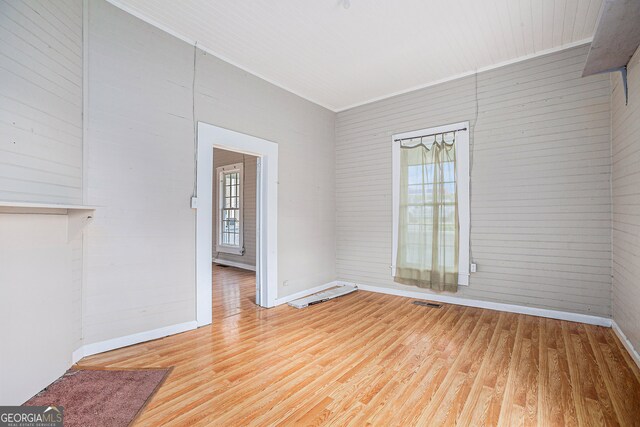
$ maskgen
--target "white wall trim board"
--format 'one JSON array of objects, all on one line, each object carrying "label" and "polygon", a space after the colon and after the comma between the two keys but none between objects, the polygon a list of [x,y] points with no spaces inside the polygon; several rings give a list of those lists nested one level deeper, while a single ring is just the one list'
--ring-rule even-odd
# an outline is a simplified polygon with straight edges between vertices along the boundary
[{"label": "white wall trim board", "polygon": [[509,312],[536,316],[589,324],[608,327],[612,326],[612,320],[608,318],[583,314],[529,307],[518,305],[493,302],[463,298],[447,295],[433,294],[428,294],[421,292],[379,287],[344,281],[337,281],[341,285],[355,285],[361,290],[392,295],[405,297],[435,301],[445,303]]},{"label": "white wall trim board", "polygon": [[476,70],[458,74],[448,77],[416,86],[400,91],[395,92],[367,100],[363,102],[350,105],[333,111],[338,113],[354,108],[390,98],[395,96],[404,94],[451,81],[470,76],[479,73],[492,70],[553,53],[591,43],[594,37],[590,37],[585,39],[563,45],[558,47],[542,50],[530,55],[523,56],[480,68]]},{"label": "white wall trim board", "polygon": [[77,363],[79,361],[84,357],[85,357],[84,352],[84,346],[80,346],[79,348],[73,351],[72,356],[72,365]]},{"label": "white wall trim board", "polygon": [[614,332],[618,337],[638,367],[640,368],[640,355],[629,340],[616,322],[612,319],[612,328]]},{"label": "white wall trim board", "polygon": [[244,263],[233,261],[223,259],[213,258],[211,262],[221,265],[229,266],[252,271],[256,271],[256,266],[245,263]]},{"label": "white wall trim board", "polygon": [[82,346],[73,352],[72,357],[72,363],[74,364],[84,357],[148,341],[157,339],[198,328],[197,321],[191,321],[142,332],[107,340]]},{"label": "white wall trim board", "polygon": [[88,116],[89,108],[89,6],[89,0],[83,0],[82,13],[82,46],[83,50],[82,57],[82,71],[83,75],[82,86],[82,198],[83,204],[86,204],[88,199],[88,164],[89,160],[88,153],[88,128],[89,120]]},{"label": "white wall trim board", "polygon": [[130,14],[155,27],[230,64],[263,80],[315,104],[337,113],[374,102],[442,83],[454,80],[480,72],[490,70],[556,52],[593,42],[593,37],[588,38],[554,48],[542,50],[532,54],[512,59],[464,73],[455,75],[409,88],[404,90],[387,94],[354,104],[338,108],[329,106],[301,94],[280,83],[272,80],[243,66],[228,58],[206,47],[199,44],[199,42],[173,30],[157,21],[146,16],[136,9],[124,4],[118,0],[106,0],[111,4]]},{"label": "white wall trim board", "polygon": [[343,286],[343,284],[336,281],[331,282],[308,289],[289,295],[276,299],[275,304],[276,306],[288,303],[288,302],[314,294],[336,286]]}]

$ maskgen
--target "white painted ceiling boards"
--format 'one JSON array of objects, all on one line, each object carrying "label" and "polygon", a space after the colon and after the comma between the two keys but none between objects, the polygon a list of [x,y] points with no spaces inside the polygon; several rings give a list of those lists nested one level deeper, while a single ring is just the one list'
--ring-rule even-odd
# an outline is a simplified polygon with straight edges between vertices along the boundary
[{"label": "white painted ceiling boards", "polygon": [[202,48],[225,60],[303,97],[336,111],[469,73],[526,57],[591,41],[602,0],[257,0],[249,1],[227,0],[109,0],[114,4]]}]

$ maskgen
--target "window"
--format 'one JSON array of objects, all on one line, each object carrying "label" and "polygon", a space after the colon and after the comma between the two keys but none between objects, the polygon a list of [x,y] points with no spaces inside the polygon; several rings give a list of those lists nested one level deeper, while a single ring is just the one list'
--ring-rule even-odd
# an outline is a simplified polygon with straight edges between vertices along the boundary
[{"label": "window", "polygon": [[218,232],[217,251],[227,253],[240,255],[244,254],[243,239],[243,164],[239,163],[217,168],[218,184],[218,203],[217,216],[218,220],[217,228]]},{"label": "window", "polygon": [[[469,244],[470,222],[469,199],[469,122],[464,122],[393,135],[392,143],[393,217],[392,276],[402,275],[397,264],[400,240],[402,246],[400,250],[403,267],[413,267],[427,270],[431,269],[431,260],[438,258],[442,265],[454,266],[457,258],[458,285],[468,285],[469,273]],[[397,140],[416,138],[415,140],[407,141],[407,145],[420,143],[420,136],[437,134],[440,142],[443,134],[446,143],[451,145],[452,152],[439,155],[435,165],[430,159],[423,159],[419,150],[408,155]],[[439,252],[436,258],[432,252],[434,216],[437,216],[438,241],[436,246]],[[434,140],[434,136],[423,138],[423,145],[430,147]],[[438,189],[439,193],[434,198],[434,189]],[[458,249],[456,254],[455,247],[456,239]]]}]

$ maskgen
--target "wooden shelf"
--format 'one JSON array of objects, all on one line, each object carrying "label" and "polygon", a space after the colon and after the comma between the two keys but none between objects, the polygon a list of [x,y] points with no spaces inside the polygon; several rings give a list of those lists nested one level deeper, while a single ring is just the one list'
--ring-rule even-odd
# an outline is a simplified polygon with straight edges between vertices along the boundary
[{"label": "wooden shelf", "polygon": [[75,239],[88,224],[93,220],[97,206],[44,203],[19,202],[11,201],[0,201],[0,214],[26,214],[49,215],[67,215],[67,233],[68,241]]},{"label": "wooden shelf", "polygon": [[0,213],[20,213],[43,214],[50,214],[65,215],[71,212],[86,211],[92,211],[96,209],[96,206],[74,205],[65,204],[45,203],[17,202],[13,201],[0,201]]}]

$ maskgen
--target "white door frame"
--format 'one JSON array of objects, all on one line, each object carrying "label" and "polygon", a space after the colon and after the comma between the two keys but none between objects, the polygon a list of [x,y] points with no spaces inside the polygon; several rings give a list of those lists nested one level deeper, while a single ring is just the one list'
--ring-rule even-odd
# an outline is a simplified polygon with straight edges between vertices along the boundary
[{"label": "white door frame", "polygon": [[212,231],[213,205],[213,149],[218,148],[258,156],[257,189],[256,265],[257,301],[262,307],[274,307],[277,294],[277,223],[278,145],[273,142],[204,123],[198,121],[197,136],[197,178],[196,245],[196,318],[198,327],[212,323],[212,261],[213,235]]}]

